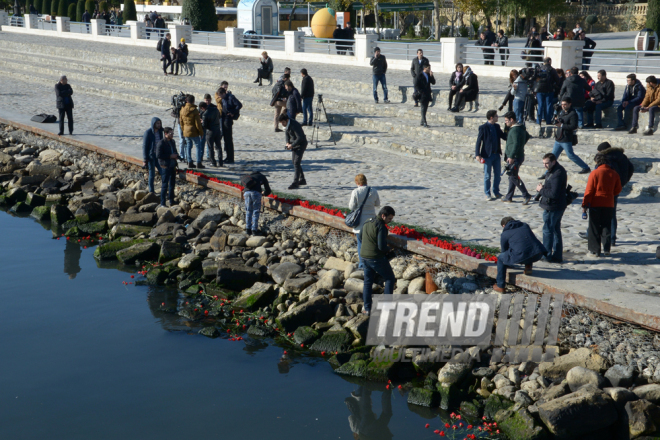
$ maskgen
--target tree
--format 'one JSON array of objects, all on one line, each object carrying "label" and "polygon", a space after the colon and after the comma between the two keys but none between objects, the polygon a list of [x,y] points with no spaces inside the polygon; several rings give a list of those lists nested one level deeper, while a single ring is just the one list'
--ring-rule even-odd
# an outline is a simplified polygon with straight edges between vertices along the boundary
[{"label": "tree", "polygon": [[85,10],[87,10],[91,15],[95,11],[96,7],[94,0],[86,0],[85,5]]},{"label": "tree", "polygon": [[434,32],[436,41],[440,41],[441,36],[440,33],[440,21],[439,8],[440,10],[439,0],[433,0],[434,7],[433,14],[435,25]]},{"label": "tree", "polygon": [[[57,16],[58,11],[59,1],[57,0],[53,0],[50,6],[50,15],[53,16]],[[65,1],[67,0],[62,0]]]},{"label": "tree", "polygon": [[76,6],[76,20],[74,21],[80,22],[84,21],[82,17],[85,10],[85,0],[78,0],[78,2]]},{"label": "tree", "polygon": [[58,5],[58,7],[57,16],[64,17],[66,17],[68,13],[68,1],[66,0],[59,0]]},{"label": "tree", "polygon": [[134,1],[135,0],[125,0],[124,6],[123,17],[124,23],[125,23],[130,20],[135,21],[137,21],[136,8]]},{"label": "tree", "polygon": [[41,12],[42,4],[42,0],[34,0],[34,4],[35,8],[38,12]]},{"label": "tree", "polygon": [[75,21],[76,17],[76,4],[74,3],[72,3],[68,5],[68,14],[67,14],[70,19],[70,21]]},{"label": "tree", "polygon": [[189,19],[193,29],[200,31],[217,31],[218,27],[214,0],[184,0],[182,8],[182,17]]},{"label": "tree", "polygon": [[590,33],[593,33],[593,26],[598,20],[598,16],[594,14],[595,15],[591,15],[587,16],[585,21],[590,25]]},{"label": "tree", "polygon": [[50,14],[50,6],[51,0],[42,0],[41,8],[39,11],[41,14],[46,15]]},{"label": "tree", "polygon": [[297,4],[297,0],[294,0],[292,7],[291,14],[290,12],[288,23],[288,29],[291,30],[292,28],[292,20],[296,10]]},{"label": "tree", "polygon": [[99,4],[99,12],[108,12],[109,10],[108,5],[106,1],[101,1]]},{"label": "tree", "polygon": [[660,0],[648,0],[647,12],[646,27],[652,29],[660,34]]}]

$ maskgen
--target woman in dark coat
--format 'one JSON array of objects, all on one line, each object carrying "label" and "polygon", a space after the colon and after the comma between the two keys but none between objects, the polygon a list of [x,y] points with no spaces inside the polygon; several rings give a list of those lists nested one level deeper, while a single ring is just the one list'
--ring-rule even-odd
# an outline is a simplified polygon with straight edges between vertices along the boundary
[{"label": "woman in dark coat", "polygon": [[257,79],[255,79],[254,83],[258,83],[262,87],[262,79],[270,79],[274,68],[272,60],[268,55],[266,51],[263,51],[261,59],[260,57],[261,68],[258,69],[258,75]]},{"label": "woman in dark coat", "polygon": [[478,111],[478,105],[477,101],[479,92],[478,79],[477,75],[473,73],[469,66],[465,66],[464,73],[464,81],[465,85],[458,95],[455,106],[450,110],[453,112],[459,112],[460,108],[467,102],[475,102],[475,112]]},{"label": "woman in dark coat", "polygon": [[449,90],[448,106],[447,110],[451,110],[454,96],[460,92],[461,88],[465,85],[465,81],[463,73],[464,68],[462,63],[457,63],[455,71],[451,75],[449,80],[450,92]]}]

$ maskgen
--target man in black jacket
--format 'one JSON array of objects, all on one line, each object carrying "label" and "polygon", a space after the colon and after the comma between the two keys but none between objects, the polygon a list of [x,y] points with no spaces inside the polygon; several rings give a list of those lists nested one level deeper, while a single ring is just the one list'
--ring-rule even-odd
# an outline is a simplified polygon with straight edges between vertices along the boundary
[{"label": "man in black jacket", "polygon": [[[619,175],[622,187],[628,183],[634,173],[634,166],[624,153],[624,149],[612,147],[608,142],[603,142],[597,146],[598,155],[604,156],[608,165]],[[611,230],[611,246],[615,246],[617,225],[616,210],[618,202],[618,195],[614,195],[614,216],[612,217]],[[587,233],[580,232],[578,235],[585,240],[589,240]]]},{"label": "man in black jacket", "polygon": [[597,44],[591,39],[587,37],[584,30],[573,38],[580,40],[584,42],[583,54],[582,65],[582,70],[589,70],[590,65],[591,61],[591,57],[593,56],[593,51],[589,50],[595,48]]},{"label": "man in black jacket", "polygon": [[559,79],[557,72],[551,65],[552,61],[548,56],[543,61],[544,63],[539,70],[536,82],[535,81],[534,89],[538,103],[537,124],[541,124],[542,120],[545,119],[547,125],[551,125],[553,113],[554,95]]},{"label": "man in black jacket", "polygon": [[286,149],[292,151],[292,160],[295,172],[294,175],[294,181],[287,189],[297,189],[299,186],[307,184],[301,165],[302,158],[308,144],[306,136],[301,125],[293,119],[289,119],[286,114],[281,114],[278,122],[285,127],[286,137]]},{"label": "man in black jacket", "polygon": [[287,114],[290,119],[295,119],[298,113],[302,112],[302,101],[301,96],[299,92],[290,80],[285,82],[285,87],[288,95],[286,105]]},{"label": "man in black jacket", "polygon": [[572,101],[570,97],[564,97],[562,100],[562,110],[557,118],[556,124],[557,128],[555,132],[555,141],[552,154],[558,158],[563,150],[565,151],[568,158],[581,168],[580,174],[589,174],[591,170],[589,166],[578,156],[573,152],[574,138],[575,132],[578,127],[578,115],[572,108]]},{"label": "man in black jacket", "polygon": [[415,90],[417,90],[420,95],[421,107],[421,121],[420,125],[424,127],[428,127],[426,117],[428,106],[432,99],[432,94],[431,85],[436,83],[433,73],[429,64],[424,65],[423,71],[415,78]]},{"label": "man in black jacket", "polygon": [[393,208],[389,206],[384,206],[379,212],[377,216],[371,219],[364,224],[359,234],[361,243],[360,256],[364,265],[364,274],[363,297],[364,304],[363,313],[369,315],[371,310],[372,300],[372,288],[376,273],[385,279],[385,283],[384,294],[393,294],[394,285],[397,281],[387,257],[390,250],[387,245],[387,237],[388,233],[387,224],[391,222],[395,216],[395,212]]},{"label": "man in black jacket", "polygon": [[55,85],[56,105],[59,115],[59,130],[58,135],[60,136],[64,135],[64,116],[66,115],[68,123],[69,134],[72,135],[73,131],[73,112],[74,104],[72,98],[73,90],[69,84],[66,76],[61,76],[60,81]]},{"label": "man in black jacket", "polygon": [[275,108],[274,119],[274,131],[279,132],[283,131],[279,128],[279,117],[283,110],[286,110],[286,101],[288,94],[285,85],[286,81],[289,81],[290,75],[285,73],[275,84],[272,89],[272,96],[270,106]]},{"label": "man in black jacket", "polygon": [[492,44],[495,43],[496,37],[492,32],[488,31],[484,31],[480,33],[480,36],[475,45],[484,47],[482,50],[484,58],[484,65],[494,65],[494,49],[492,49]]},{"label": "man in black jacket", "polygon": [[[221,115],[216,105],[212,103],[202,102],[199,105],[200,114],[202,119],[202,126],[204,130],[206,143],[212,166],[217,167],[219,161],[219,166],[223,167],[223,156],[221,142],[222,138]],[[218,162],[216,162],[214,148],[217,150],[218,158]]]},{"label": "man in black jacket", "polygon": [[[246,233],[249,235],[261,235],[258,225],[261,207],[262,196],[269,196],[272,192],[268,180],[261,172],[257,171],[241,176],[241,183],[244,188],[240,195],[245,202],[246,216]],[[266,190],[262,191],[262,184]]]},{"label": "man in black jacket", "polygon": [[151,123],[151,127],[144,132],[143,137],[143,167],[148,168],[148,186],[149,192],[154,193],[154,184],[156,169],[161,177],[163,176],[163,170],[160,166],[155,152],[157,144],[164,138],[162,122],[159,118],[153,116]]},{"label": "man in black jacket", "polygon": [[498,257],[497,266],[497,273],[496,284],[492,287],[497,293],[505,293],[506,274],[507,269],[517,264],[524,264],[524,275],[531,275],[533,267],[533,263],[539,261],[546,253],[544,246],[535,236],[528,224],[521,221],[516,220],[511,217],[506,217],[501,220],[501,225],[503,229],[501,236],[501,252]]},{"label": "man in black jacket", "polygon": [[583,129],[583,108],[585,104],[585,94],[592,90],[591,86],[587,83],[585,79],[579,76],[579,71],[577,67],[573,67],[568,71],[566,80],[563,83],[559,93],[559,102],[561,102],[565,97],[571,97],[572,107],[576,112],[578,116],[578,127]]},{"label": "man in black jacket", "polygon": [[163,66],[163,70],[166,77],[167,75],[167,68],[172,65],[172,61],[170,53],[171,45],[171,34],[168,32],[162,40],[161,47],[161,58]]},{"label": "man in black jacket", "polygon": [[[344,38],[344,33],[341,27],[342,26],[338,24],[333,32],[332,39],[339,40],[345,39]],[[344,55],[345,53],[344,49],[343,42],[337,41],[335,43],[337,56],[338,55]]]},{"label": "man in black jacket", "polygon": [[385,56],[381,54],[380,48],[376,47],[374,50],[374,55],[369,62],[372,67],[373,97],[377,105],[379,101],[377,91],[378,82],[380,82],[383,90],[385,103],[389,103],[388,96],[388,91],[386,81],[387,62]]},{"label": "man in black jacket", "polygon": [[161,186],[161,205],[166,207],[166,201],[169,195],[170,206],[175,205],[174,197],[175,191],[176,168],[178,155],[175,142],[173,140],[174,131],[170,126],[163,129],[164,137],[156,146],[155,155],[163,171]]},{"label": "man in black jacket", "polygon": [[343,38],[348,41],[344,42],[347,54],[350,54],[350,56],[354,56],[354,52],[353,48],[355,36],[355,31],[353,30],[350,22],[347,22],[344,30],[344,34]]},{"label": "man in black jacket", "polygon": [[221,99],[222,107],[222,113],[221,117],[222,121],[222,135],[225,145],[225,152],[227,156],[223,163],[227,164],[234,164],[233,124],[233,120],[234,114],[241,108],[237,108],[234,102],[231,98],[230,93],[221,87],[221,88],[216,92]]},{"label": "man in black jacket", "polygon": [[[501,176],[501,157],[502,153],[501,146],[501,140],[507,138],[497,123],[498,119],[497,111],[490,109],[487,113],[487,122],[479,127],[478,135],[475,150],[475,156],[476,160],[484,164],[484,190],[487,201],[502,198],[499,187]],[[494,175],[493,188],[494,199],[491,194],[491,175]]]},{"label": "man in black jacket", "polygon": [[314,82],[312,78],[308,75],[307,69],[303,68],[300,72],[302,76],[300,95],[302,100],[302,106],[303,118],[302,127],[307,125],[311,126],[313,122],[313,114],[312,107],[314,95]]},{"label": "man in black jacket", "polygon": [[[584,126],[585,129],[596,128],[602,128],[602,110],[612,107],[615,97],[615,86],[612,80],[607,79],[607,75],[605,70],[599,70],[597,74],[598,80],[594,86],[590,94],[590,100],[585,103],[584,109],[587,113],[588,120],[588,124]],[[594,123],[594,112],[595,114],[595,126]]]},{"label": "man in black jacket", "polygon": [[420,91],[417,87],[417,78],[423,71],[425,66],[429,65],[429,60],[423,56],[423,49],[418,49],[416,58],[412,60],[411,68],[410,69],[413,80],[414,90],[413,98],[415,103],[414,106],[417,107],[419,102],[419,95]]},{"label": "man in black jacket", "polygon": [[543,215],[544,224],[543,229],[543,244],[547,252],[546,261],[560,263],[563,261],[563,244],[561,232],[561,220],[567,205],[566,193],[567,183],[567,176],[565,168],[557,162],[557,158],[553,153],[549,153],[543,156],[543,164],[547,171],[545,175],[545,181],[538,184],[537,189],[541,197],[540,202],[540,207],[544,210]]}]

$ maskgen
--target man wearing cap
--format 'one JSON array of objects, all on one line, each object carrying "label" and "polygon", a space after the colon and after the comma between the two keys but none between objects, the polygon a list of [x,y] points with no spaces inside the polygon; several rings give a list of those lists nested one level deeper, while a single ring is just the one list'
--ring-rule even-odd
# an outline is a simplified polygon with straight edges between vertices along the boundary
[{"label": "man wearing cap", "polygon": [[60,136],[64,135],[64,117],[66,113],[68,124],[69,134],[73,134],[73,118],[72,113],[74,106],[72,98],[73,91],[67,80],[67,76],[61,76],[60,81],[55,86],[56,100],[56,104],[59,114],[59,130],[58,135]]},{"label": "man wearing cap", "polygon": [[380,82],[383,90],[385,103],[389,103],[387,86],[386,81],[387,62],[385,56],[381,54],[380,48],[376,47],[374,50],[374,56],[370,59],[370,64],[372,67],[373,91],[374,99],[377,105],[379,101],[377,91],[378,82]]}]

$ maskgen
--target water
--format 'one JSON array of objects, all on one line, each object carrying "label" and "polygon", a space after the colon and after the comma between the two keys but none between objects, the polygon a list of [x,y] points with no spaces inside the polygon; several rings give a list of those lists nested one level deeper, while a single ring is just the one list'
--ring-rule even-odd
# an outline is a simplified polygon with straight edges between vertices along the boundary
[{"label": "water", "polygon": [[[52,239],[52,232],[30,218],[20,219],[0,211],[0,301],[0,439],[173,439],[198,437],[256,439],[398,439],[431,438],[441,422],[437,411],[407,405],[407,394],[397,389],[386,391],[383,384],[356,384],[334,374],[329,364],[320,358],[303,356],[293,358],[290,363],[279,362],[284,348],[249,339],[239,342],[206,338],[182,318],[158,310],[161,303],[176,304],[177,294],[174,290],[122,284],[134,271],[112,266],[99,269],[92,255],[95,248],[81,249],[78,243]],[[352,392],[364,394],[360,401],[351,399],[346,403]],[[393,410],[383,412],[389,399]],[[362,433],[354,437],[352,428]]]}]

